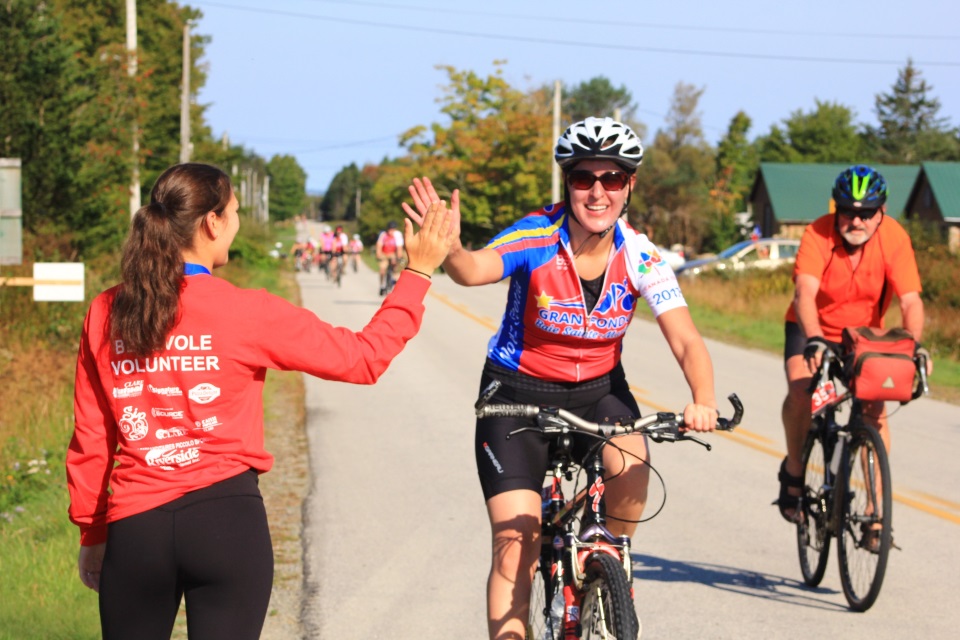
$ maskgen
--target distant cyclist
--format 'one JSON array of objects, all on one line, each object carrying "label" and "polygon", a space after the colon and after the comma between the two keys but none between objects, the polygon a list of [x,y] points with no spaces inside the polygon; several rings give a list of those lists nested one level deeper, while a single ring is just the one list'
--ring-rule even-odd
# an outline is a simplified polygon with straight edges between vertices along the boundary
[{"label": "distant cyclist", "polygon": [[348,245],[348,250],[349,258],[353,271],[357,273],[359,260],[363,250],[363,244],[359,234],[354,234]]},{"label": "distant cyclist", "polygon": [[344,231],[342,226],[337,225],[332,235],[331,250],[331,279],[337,281],[338,283],[343,274],[345,266],[345,256],[347,251],[348,241],[348,236]]},{"label": "distant cyclist", "polygon": [[[636,182],[636,170],[642,161],[643,149],[633,129],[609,118],[588,118],[569,127],[557,142],[554,155],[564,174],[564,200],[527,215],[497,235],[484,249],[466,250],[459,240],[459,191],[452,194],[454,244],[442,267],[457,284],[472,286],[511,280],[501,327],[489,342],[480,388],[497,378],[503,384],[492,401],[559,406],[589,420],[610,422],[641,415],[621,365],[622,340],[640,299],[646,300],[688,382],[693,400],[684,410],[684,422],[695,431],[713,430],[717,419],[712,363],[704,342],[693,323],[674,273],[649,240],[622,220]],[[489,637],[497,640],[524,639],[532,577],[540,550],[541,489],[550,459],[550,437],[528,431],[507,439],[507,433],[529,425],[524,418],[487,418],[476,421],[475,458],[491,527],[493,556],[487,586]],[[645,505],[649,475],[646,441],[641,434],[616,439],[617,447],[604,448],[608,526],[613,535],[632,535]],[[417,222],[440,197],[426,177],[409,188],[417,211],[404,204],[406,214]],[[575,436],[575,453],[582,457],[590,443]],[[662,363],[649,362],[653,373]]]},{"label": "distant cyclist", "polygon": [[379,267],[380,285],[380,296],[388,293],[387,269],[394,273],[398,265],[403,247],[403,236],[397,228],[397,223],[392,220],[387,223],[387,228],[379,234],[375,248]]},{"label": "distant cyclist", "polygon": [[[811,421],[811,393],[807,391],[813,373],[819,368],[823,352],[828,348],[839,354],[843,328],[860,326],[883,328],[883,319],[894,295],[898,296],[903,326],[919,342],[924,329],[924,307],[920,296],[921,282],[910,237],[896,220],[886,216],[887,183],[879,172],[865,165],[856,165],[845,170],[837,177],[832,192],[836,213],[823,215],[807,227],[802,237],[794,268],[795,297],[786,314],[784,359],[788,390],[782,410],[787,452],[779,471],[779,496],[775,502],[784,518],[791,522],[795,519],[802,483],[802,450]],[[877,429],[889,451],[890,438],[883,402],[869,402],[864,405],[865,421]]]}]

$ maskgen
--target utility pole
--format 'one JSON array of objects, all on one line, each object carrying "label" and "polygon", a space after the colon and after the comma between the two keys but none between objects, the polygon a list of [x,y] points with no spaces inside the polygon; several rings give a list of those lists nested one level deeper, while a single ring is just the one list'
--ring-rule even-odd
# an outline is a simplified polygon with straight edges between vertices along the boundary
[{"label": "utility pole", "polygon": [[190,104],[190,71],[191,67],[190,24],[188,20],[183,26],[182,83],[180,131],[180,163],[190,162],[191,153]]},{"label": "utility pole", "polygon": [[361,190],[359,186],[356,188],[355,203],[355,219],[358,224],[360,219],[361,205]]},{"label": "utility pole", "polygon": [[[136,0],[126,0],[126,45],[128,53],[128,74],[129,78],[135,78],[137,71],[137,33],[136,10]],[[132,219],[141,206],[139,158],[139,132],[136,120],[133,122],[133,142],[132,146],[133,158],[133,168],[130,187],[130,214]]]},{"label": "utility pole", "polygon": [[[561,101],[561,82],[556,79],[554,88],[553,113],[553,138],[554,143],[559,139],[560,133]],[[555,203],[560,201],[560,168],[551,154],[552,180],[551,202]]]}]

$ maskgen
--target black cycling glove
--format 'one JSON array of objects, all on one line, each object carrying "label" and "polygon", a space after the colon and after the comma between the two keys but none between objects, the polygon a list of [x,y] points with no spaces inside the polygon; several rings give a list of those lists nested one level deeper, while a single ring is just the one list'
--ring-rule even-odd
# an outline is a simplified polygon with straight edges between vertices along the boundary
[{"label": "black cycling glove", "polygon": [[804,360],[808,360],[814,358],[817,354],[821,354],[830,348],[831,346],[827,340],[821,336],[816,336],[808,338],[803,353]]}]

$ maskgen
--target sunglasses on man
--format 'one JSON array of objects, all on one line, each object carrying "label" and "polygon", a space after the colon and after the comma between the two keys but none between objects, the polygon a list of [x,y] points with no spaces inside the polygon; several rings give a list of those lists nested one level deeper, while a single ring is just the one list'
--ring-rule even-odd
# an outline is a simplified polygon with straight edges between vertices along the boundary
[{"label": "sunglasses on man", "polygon": [[865,210],[844,208],[836,210],[838,214],[851,218],[855,217],[865,221],[871,220],[879,211],[879,209],[867,209]]},{"label": "sunglasses on man", "polygon": [[605,191],[618,191],[623,189],[627,184],[630,176],[626,173],[618,171],[612,171],[606,172],[598,176],[589,171],[583,170],[575,170],[567,173],[567,182],[575,190],[591,190],[598,180]]}]

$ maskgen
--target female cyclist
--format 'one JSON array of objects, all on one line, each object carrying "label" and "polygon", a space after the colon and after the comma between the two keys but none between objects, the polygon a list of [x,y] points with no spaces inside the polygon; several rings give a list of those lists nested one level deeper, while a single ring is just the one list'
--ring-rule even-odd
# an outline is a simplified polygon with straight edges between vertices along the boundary
[{"label": "female cyclist", "polygon": [[450,219],[442,202],[430,208],[417,235],[406,221],[406,244],[411,264],[368,325],[359,333],[326,324],[312,312],[265,292],[239,289],[210,273],[227,262],[229,248],[239,228],[238,205],[227,174],[210,165],[187,163],[166,169],[151,191],[151,202],[136,213],[122,256],[123,283],[96,297],[84,322],[78,357],[75,394],[75,429],[66,460],[72,521],[80,527],[79,577],[85,586],[98,591],[103,638],[169,639],[182,596],[186,598],[189,637],[230,640],[259,638],[271,593],[273,558],[268,525],[256,478],[271,468],[274,458],[264,450],[262,391],[267,369],[297,370],[330,380],[372,385],[420,327],[429,276],[448,252]]},{"label": "female cyclist", "polygon": [[[640,296],[648,303],[689,384],[693,400],[684,410],[685,424],[697,431],[713,430],[717,418],[711,359],[693,323],[672,270],[660,257],[655,246],[621,219],[629,201],[643,153],[639,139],[630,128],[609,118],[588,118],[569,127],[556,143],[555,158],[564,172],[565,200],[529,214],[496,236],[484,249],[464,250],[459,239],[459,192],[455,190],[451,199],[453,246],[442,266],[460,285],[477,286],[511,278],[506,309],[499,331],[489,342],[480,388],[497,378],[504,384],[492,401],[555,405],[597,422],[639,415],[639,409],[628,388],[620,361],[622,339]],[[506,440],[506,434],[522,425],[516,418],[478,419],[475,434],[475,455],[492,531],[492,560],[487,589],[489,637],[500,640],[524,638],[532,576],[540,546],[541,487],[549,462],[548,440],[529,431]],[[613,535],[632,535],[646,502],[648,473],[645,437],[634,435],[617,440],[618,449],[607,447],[602,458],[608,474],[607,510]],[[439,198],[429,179],[415,179],[409,189],[415,209],[404,203],[406,215],[418,223]]]}]

